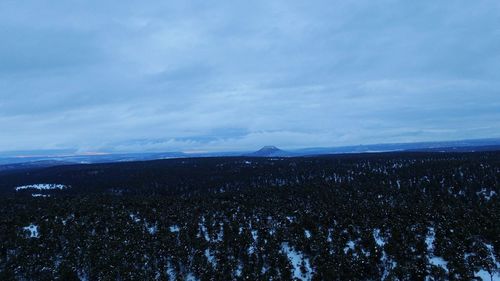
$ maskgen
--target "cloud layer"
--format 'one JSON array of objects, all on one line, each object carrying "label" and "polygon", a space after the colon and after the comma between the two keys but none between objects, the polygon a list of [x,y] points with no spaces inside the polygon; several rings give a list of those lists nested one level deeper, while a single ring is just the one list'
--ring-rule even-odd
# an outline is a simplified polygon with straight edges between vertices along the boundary
[{"label": "cloud layer", "polygon": [[39,2],[41,1],[0,1],[0,151],[14,150],[75,148],[84,151],[246,150],[270,144],[288,148],[393,142],[500,137],[500,10],[499,1],[307,1],[219,1],[215,3],[204,1],[101,1],[87,0]]}]

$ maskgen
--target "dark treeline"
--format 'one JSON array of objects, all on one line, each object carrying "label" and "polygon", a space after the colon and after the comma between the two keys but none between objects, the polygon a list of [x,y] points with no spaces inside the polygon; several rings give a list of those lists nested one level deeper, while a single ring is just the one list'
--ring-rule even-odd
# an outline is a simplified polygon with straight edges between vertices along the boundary
[{"label": "dark treeline", "polygon": [[[472,280],[481,276],[498,276],[500,256],[500,207],[498,202],[500,167],[500,152],[475,153],[396,153],[329,156],[298,158],[216,158],[182,159],[110,164],[66,166],[4,173],[0,177],[0,280],[352,280]],[[28,188],[16,192],[14,187],[40,183],[64,184],[67,189],[41,191]]]}]

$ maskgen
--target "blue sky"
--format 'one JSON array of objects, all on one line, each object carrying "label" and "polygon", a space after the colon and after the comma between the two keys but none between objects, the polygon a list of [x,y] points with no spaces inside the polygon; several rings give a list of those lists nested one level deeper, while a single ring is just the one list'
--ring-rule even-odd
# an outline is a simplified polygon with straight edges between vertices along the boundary
[{"label": "blue sky", "polygon": [[74,148],[80,151],[213,151],[257,149],[265,144],[289,148],[500,137],[500,1],[364,1],[139,1],[17,1],[5,0],[0,3],[0,151]]}]

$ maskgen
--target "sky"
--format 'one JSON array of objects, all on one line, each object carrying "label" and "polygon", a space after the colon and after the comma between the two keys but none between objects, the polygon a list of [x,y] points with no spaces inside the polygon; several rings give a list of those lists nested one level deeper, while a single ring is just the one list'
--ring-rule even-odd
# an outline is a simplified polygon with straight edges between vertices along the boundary
[{"label": "sky", "polygon": [[69,0],[59,1],[1,0],[0,5],[0,151],[51,149],[74,149],[80,152],[203,151],[253,150],[265,145],[275,145],[281,148],[322,147],[365,144],[490,138],[500,136],[500,1],[399,1],[393,0],[257,1],[125,1]]}]

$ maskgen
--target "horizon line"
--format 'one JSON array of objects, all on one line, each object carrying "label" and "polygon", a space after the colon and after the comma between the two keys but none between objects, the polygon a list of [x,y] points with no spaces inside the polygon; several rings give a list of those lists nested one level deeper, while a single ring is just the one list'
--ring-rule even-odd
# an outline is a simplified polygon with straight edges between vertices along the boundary
[{"label": "horizon line", "polygon": [[[81,149],[75,148],[61,148],[20,150],[4,151],[0,151],[0,158],[33,158],[56,157],[64,158],[67,157],[104,156],[109,155],[132,154],[180,153],[188,155],[206,154],[225,153],[240,153],[253,152],[265,147],[272,146],[287,151],[297,151],[311,149],[332,149],[356,147],[386,145],[400,145],[423,144],[463,142],[472,142],[483,141],[500,142],[500,137],[489,137],[487,138],[457,139],[451,140],[422,141],[408,142],[391,142],[360,144],[355,144],[331,146],[307,146],[283,149],[279,146],[275,145],[266,145],[257,147],[252,150],[239,149],[229,150],[203,150],[199,149],[179,150],[160,150],[128,151],[101,151],[97,150],[78,152]],[[62,154],[55,153],[53,154],[42,152],[50,152],[48,151],[59,152]],[[28,154],[31,152],[37,152],[37,154]],[[486,145],[494,145],[493,144],[483,144]],[[71,151],[76,151],[73,153],[69,152]]]}]

